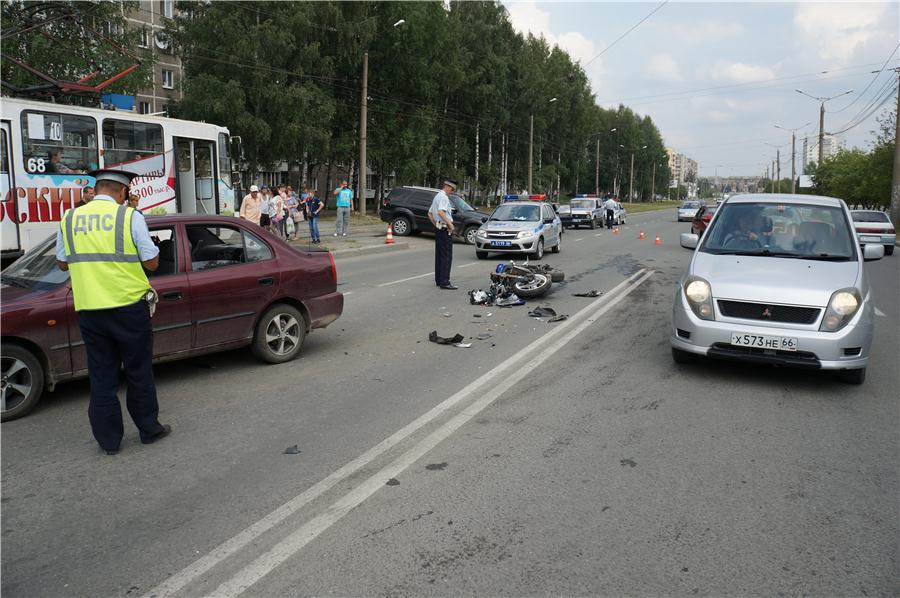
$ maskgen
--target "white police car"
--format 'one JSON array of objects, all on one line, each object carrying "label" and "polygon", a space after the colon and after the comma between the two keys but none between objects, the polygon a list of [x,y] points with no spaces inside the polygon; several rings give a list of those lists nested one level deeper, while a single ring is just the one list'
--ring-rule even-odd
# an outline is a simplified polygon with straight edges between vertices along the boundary
[{"label": "white police car", "polygon": [[527,254],[533,259],[540,260],[547,248],[556,254],[561,251],[563,228],[560,219],[549,203],[543,203],[544,195],[532,195],[528,196],[506,195],[502,204],[497,207],[486,222],[480,227],[475,236],[476,256],[480,259],[487,259],[490,252]]}]

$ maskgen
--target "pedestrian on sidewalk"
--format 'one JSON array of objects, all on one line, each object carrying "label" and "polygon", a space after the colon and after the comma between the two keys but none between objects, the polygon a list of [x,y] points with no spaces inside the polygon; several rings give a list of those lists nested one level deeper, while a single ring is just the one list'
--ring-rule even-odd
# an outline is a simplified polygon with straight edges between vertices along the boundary
[{"label": "pedestrian on sidewalk", "polygon": [[428,213],[428,217],[436,229],[435,256],[435,283],[439,288],[447,290],[455,290],[459,287],[450,283],[450,274],[452,262],[452,238],[455,228],[452,217],[452,208],[448,194],[454,192],[457,187],[457,182],[446,178],[441,189],[435,196]]},{"label": "pedestrian on sidewalk", "polygon": [[261,190],[260,211],[261,211],[259,225],[272,234],[271,207],[271,203],[272,197],[270,189],[267,185],[262,185]]},{"label": "pedestrian on sidewalk", "polygon": [[320,244],[320,236],[318,226],[319,214],[324,209],[324,205],[317,196],[314,190],[306,189],[307,194],[306,205],[309,222],[309,227],[312,243],[316,244]]},{"label": "pedestrian on sidewalk", "polygon": [[340,187],[336,188],[332,193],[337,197],[336,204],[336,230],[334,234],[335,237],[342,236],[347,236],[349,225],[351,210],[355,209],[353,198],[353,192],[349,187],[347,181],[343,180]]},{"label": "pedestrian on sidewalk", "polygon": [[242,199],[239,213],[240,217],[249,221],[260,226],[261,208],[262,197],[261,199],[258,185],[251,185],[250,192]]}]

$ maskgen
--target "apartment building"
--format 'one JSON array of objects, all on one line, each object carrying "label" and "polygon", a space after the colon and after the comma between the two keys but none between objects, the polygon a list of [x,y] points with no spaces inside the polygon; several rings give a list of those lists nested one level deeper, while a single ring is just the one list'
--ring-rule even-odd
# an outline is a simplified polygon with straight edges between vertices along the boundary
[{"label": "apartment building", "polygon": [[130,26],[138,30],[140,37],[139,45],[152,51],[156,59],[154,67],[153,87],[137,91],[134,110],[139,113],[167,113],[170,102],[182,99],[182,89],[183,70],[180,58],[173,53],[171,44],[164,33],[167,20],[173,18],[176,13],[175,0],[139,0],[137,8],[127,13],[126,18]]}]

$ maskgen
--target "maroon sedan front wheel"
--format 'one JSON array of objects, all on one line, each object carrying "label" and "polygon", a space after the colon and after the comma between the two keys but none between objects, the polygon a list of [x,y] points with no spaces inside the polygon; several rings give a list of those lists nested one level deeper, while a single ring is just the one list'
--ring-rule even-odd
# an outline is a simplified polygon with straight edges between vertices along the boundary
[{"label": "maroon sedan front wheel", "polygon": [[0,348],[0,421],[6,421],[22,417],[32,410],[38,402],[44,389],[44,371],[40,362],[30,351],[18,345],[5,343]]}]

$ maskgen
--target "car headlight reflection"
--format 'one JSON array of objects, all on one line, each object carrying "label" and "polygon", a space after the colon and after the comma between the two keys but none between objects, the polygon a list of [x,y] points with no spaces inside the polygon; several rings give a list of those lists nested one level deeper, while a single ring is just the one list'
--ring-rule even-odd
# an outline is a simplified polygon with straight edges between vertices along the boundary
[{"label": "car headlight reflection", "polygon": [[699,318],[707,320],[714,320],[714,312],[712,302],[711,288],[708,282],[701,278],[692,276],[685,282],[684,289],[685,295],[692,310]]},{"label": "car headlight reflection", "polygon": [[842,329],[853,317],[857,312],[861,304],[861,297],[857,289],[853,288],[837,290],[831,297],[820,327],[820,331],[833,332]]}]

